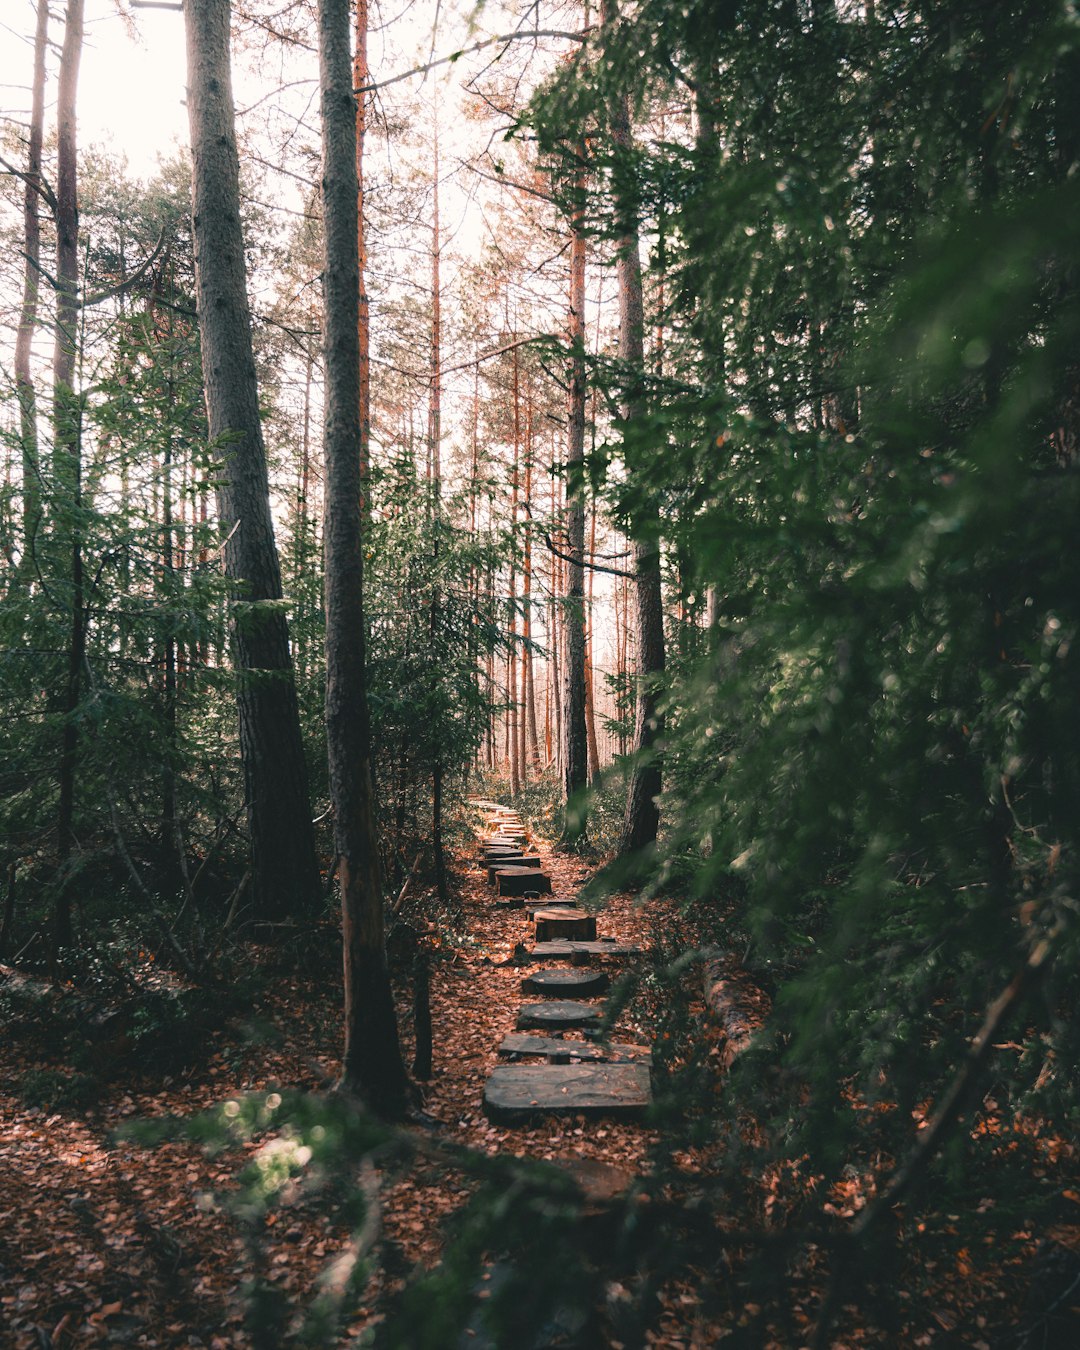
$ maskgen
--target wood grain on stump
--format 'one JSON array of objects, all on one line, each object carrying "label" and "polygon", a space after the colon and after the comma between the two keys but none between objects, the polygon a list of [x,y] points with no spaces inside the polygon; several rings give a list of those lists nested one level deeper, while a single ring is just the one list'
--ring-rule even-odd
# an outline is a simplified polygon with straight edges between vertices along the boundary
[{"label": "wood grain on stump", "polygon": [[549,876],[543,872],[530,867],[511,866],[496,870],[495,879],[499,896],[524,896],[527,892],[540,893],[549,893],[551,889],[551,881]]},{"label": "wood grain on stump", "polygon": [[536,943],[541,943],[557,939],[584,941],[596,940],[596,920],[594,916],[578,909],[563,911],[547,909],[536,910],[534,918]]},{"label": "wood grain on stump", "polygon": [[556,968],[532,972],[522,980],[522,992],[527,993],[554,996],[587,997],[605,992],[609,983],[608,976],[602,971]]},{"label": "wood grain on stump", "polygon": [[554,1000],[549,1002],[525,1004],[519,1011],[517,1022],[517,1030],[536,1028],[551,1030],[563,1028],[597,1027],[601,1023],[602,1009],[597,1006],[572,1000]]},{"label": "wood grain on stump", "polygon": [[648,1047],[616,1043],[605,1045],[599,1042],[587,1042],[559,1037],[519,1032],[506,1034],[498,1049],[498,1055],[506,1057],[521,1055],[541,1055],[567,1062],[567,1056],[589,1062],[651,1062],[651,1052]]},{"label": "wood grain on stump", "polygon": [[569,1114],[635,1116],[643,1112],[652,1099],[648,1067],[640,1064],[580,1064],[549,1066],[499,1066],[491,1075],[484,1090],[484,1109],[489,1119],[511,1123],[546,1114]]},{"label": "wood grain on stump", "polygon": [[640,955],[641,949],[634,945],[604,939],[598,940],[568,939],[564,937],[538,939],[529,953],[533,960],[544,960],[556,958],[566,958],[587,960],[593,957],[626,957]]},{"label": "wood grain on stump", "polygon": [[488,881],[494,883],[498,872],[507,868],[527,868],[539,871],[541,867],[541,859],[537,856],[527,856],[519,855],[515,858],[505,859],[501,858],[489,860],[487,864]]}]

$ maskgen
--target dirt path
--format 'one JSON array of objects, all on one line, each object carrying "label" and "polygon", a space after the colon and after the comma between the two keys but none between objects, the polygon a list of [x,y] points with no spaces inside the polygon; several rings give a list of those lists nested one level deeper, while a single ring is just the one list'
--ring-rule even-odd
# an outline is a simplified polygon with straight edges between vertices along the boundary
[{"label": "dirt path", "polygon": [[[7,1038],[0,1047],[0,1347],[30,1350],[101,1344],[227,1349],[249,1345],[235,1291],[247,1273],[242,1243],[213,1196],[230,1188],[241,1157],[223,1155],[211,1161],[191,1145],[175,1143],[148,1150],[110,1142],[110,1132],[129,1119],[196,1112],[237,1092],[287,1085],[310,1089],[336,1070],[340,1044],[336,953],[328,952],[328,970],[314,978],[283,978],[269,997],[267,1012],[284,1033],[276,1048],[224,1040],[196,1068],[165,1077],[134,1077],[127,1065],[91,1105],[52,1111],[26,1104],[26,1082],[41,1066]],[[517,1128],[493,1126],[482,1114],[482,1089],[521,1004],[522,968],[501,965],[530,928],[522,911],[496,911],[487,877],[465,857],[458,859],[462,907],[461,931],[444,938],[432,968],[431,997],[435,1047],[433,1080],[425,1086],[427,1111],[440,1123],[435,1136],[485,1151],[546,1159],[594,1158],[637,1173],[644,1165],[653,1134],[640,1125],[570,1118]],[[468,1187],[418,1164],[384,1182],[381,1193],[383,1244],[395,1257],[373,1280],[353,1331],[380,1317],[380,1301],[417,1262],[430,1265],[439,1258],[439,1221],[463,1203]],[[293,1215],[284,1210],[271,1218],[266,1256],[269,1278],[286,1293],[306,1293],[344,1236],[310,1212]],[[616,898],[604,912],[603,929],[621,941],[642,944],[645,923],[627,898]],[[575,896],[588,875],[584,867],[538,844],[556,896]],[[615,1028],[619,1039],[647,1043],[649,1028],[624,1019]],[[402,990],[403,1038],[411,1051],[407,991]]]}]

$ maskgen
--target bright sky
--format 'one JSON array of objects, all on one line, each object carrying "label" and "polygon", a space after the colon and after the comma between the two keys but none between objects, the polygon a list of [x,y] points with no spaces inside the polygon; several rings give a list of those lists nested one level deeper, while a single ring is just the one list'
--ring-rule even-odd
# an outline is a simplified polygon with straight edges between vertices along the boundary
[{"label": "bright sky", "polygon": [[[166,159],[187,142],[187,122],[184,104],[184,46],[182,16],[177,12],[142,10],[135,12],[135,38],[113,0],[86,0],[86,36],[80,69],[78,103],[80,145],[103,144],[127,155],[132,173],[144,177],[154,173],[159,153]],[[0,22],[0,107],[6,116],[24,122],[28,116],[36,5],[33,0],[4,0]],[[54,48],[48,55],[48,99],[54,100],[58,52]],[[63,23],[57,19],[49,24],[52,43],[63,41]],[[52,106],[47,113],[47,135],[53,125]]]}]

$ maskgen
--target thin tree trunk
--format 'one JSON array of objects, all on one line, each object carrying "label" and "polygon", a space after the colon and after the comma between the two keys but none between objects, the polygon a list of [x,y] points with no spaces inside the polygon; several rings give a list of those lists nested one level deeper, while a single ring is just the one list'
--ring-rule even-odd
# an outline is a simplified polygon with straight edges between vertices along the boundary
[{"label": "thin tree trunk", "polygon": [[526,514],[524,550],[525,638],[526,685],[525,694],[529,766],[534,774],[538,774],[541,768],[535,686],[535,664],[532,648],[532,618],[533,610],[532,587],[532,533],[531,520],[533,473],[533,418],[534,414],[532,385],[530,380],[527,385],[526,426],[525,444],[526,470],[525,494]]},{"label": "thin tree trunk", "polygon": [[[587,612],[588,618],[584,636],[584,677],[585,713],[590,781],[595,786],[599,786],[601,775],[599,753],[597,739],[594,700],[592,651],[593,647],[593,589],[594,571],[590,568],[588,578]],[[589,553],[591,560],[596,556],[596,506],[594,501],[591,512]]]},{"label": "thin tree trunk", "polygon": [[[429,657],[436,686],[439,679],[439,666],[441,593],[438,581],[441,502],[441,396],[442,392],[441,339],[442,330],[440,257],[441,247],[439,205],[439,146],[436,108],[435,116],[433,185],[432,250],[432,324],[428,452],[431,474],[430,497],[433,570],[429,633]],[[437,720],[430,730],[433,741],[432,780],[432,840],[438,901],[444,908],[448,900],[447,878],[443,836],[443,784],[444,774],[441,721]]]},{"label": "thin tree trunk", "polygon": [[55,471],[64,515],[68,516],[70,531],[70,623],[59,771],[57,854],[60,876],[54,919],[53,958],[72,942],[71,889],[64,872],[76,841],[74,835],[75,782],[78,748],[77,710],[80,702],[86,641],[86,616],[83,569],[81,512],[82,508],[81,413],[75,386],[78,312],[78,230],[76,100],[83,35],[83,0],[69,0],[60,62],[57,99],[57,174],[55,200],[56,246],[56,324],[53,360],[53,406]]},{"label": "thin tree trunk", "polygon": [[363,584],[363,466],[368,461],[359,406],[359,294],[355,103],[353,98],[349,46],[350,0],[319,0],[319,38],[323,146],[325,431],[327,733],[343,932],[345,1040],[342,1085],[360,1094],[370,1107],[386,1115],[400,1115],[406,1107],[407,1083],[387,966],[366,683]]},{"label": "thin tree trunk", "polygon": [[27,586],[31,583],[35,545],[41,515],[41,498],[36,396],[31,367],[31,351],[37,319],[41,244],[40,199],[43,186],[42,170],[45,76],[45,59],[48,30],[48,0],[38,0],[35,39],[23,217],[23,249],[25,258],[23,298],[15,344],[14,369],[20,415],[20,434],[22,461],[22,532],[19,574]]},{"label": "thin tree trunk", "polygon": [[[561,616],[558,598],[562,592],[562,562],[553,551],[550,555],[551,563],[550,581],[551,601],[551,656],[555,733],[555,754],[558,775],[562,774],[562,689],[560,665],[561,659]],[[551,520],[557,520],[562,505],[557,475],[553,472],[551,479]],[[554,465],[555,453],[553,440],[551,457]]]},{"label": "thin tree trunk", "polygon": [[[640,514],[634,530],[633,547],[638,666],[633,761],[619,854],[626,855],[655,844],[659,821],[658,800],[662,784],[660,745],[664,730],[658,687],[664,671],[665,661],[658,522],[651,507],[647,518]],[[613,94],[609,108],[611,136],[616,157],[613,185],[618,228],[616,268],[619,294],[619,356],[627,386],[620,413],[627,424],[640,420],[646,413],[639,383],[644,373],[644,316],[638,215],[628,178],[633,172],[633,145],[628,97],[624,91]],[[604,24],[612,28],[618,21],[617,0],[603,0],[602,13]]]},{"label": "thin tree trunk", "polygon": [[269,500],[269,485],[259,408],[239,206],[238,168],[229,51],[229,0],[186,0],[188,103],[193,159],[193,224],[196,259],[196,290],[210,436],[220,445],[223,461],[218,490],[218,515],[226,536],[225,571],[235,588],[231,632],[238,679],[237,696],[247,815],[251,837],[254,905],[259,918],[281,918],[318,900],[319,886],[298,709]]},{"label": "thin tree trunk", "polygon": [[[566,464],[567,524],[567,585],[563,611],[563,748],[562,759],[564,799],[565,806],[587,785],[588,771],[586,722],[584,604],[584,500],[582,479],[586,415],[585,315],[586,242],[583,227],[585,190],[584,146],[577,147],[580,161],[574,184],[574,201],[571,217],[569,332],[571,346]],[[566,811],[561,843],[572,847],[582,839],[585,829],[583,813]]]},{"label": "thin tree trunk", "polygon": [[[508,708],[508,752],[512,795],[516,796],[521,792],[523,784],[518,725],[518,676],[516,566],[511,562],[509,594]],[[511,530],[516,533],[519,493],[518,434],[516,410],[516,367],[515,363],[513,464],[512,471],[511,510]]]}]

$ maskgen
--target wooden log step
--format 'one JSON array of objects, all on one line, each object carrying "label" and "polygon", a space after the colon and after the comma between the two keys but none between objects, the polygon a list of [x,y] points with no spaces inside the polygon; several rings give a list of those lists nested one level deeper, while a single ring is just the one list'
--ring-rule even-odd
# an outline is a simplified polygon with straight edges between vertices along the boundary
[{"label": "wooden log step", "polygon": [[599,1027],[602,1019],[602,1007],[573,1000],[554,1000],[549,1002],[525,1004],[519,1011],[516,1027],[518,1031],[534,1028],[549,1030],[572,1028]]},{"label": "wooden log step", "polygon": [[539,871],[541,867],[541,859],[537,856],[520,856],[515,859],[501,859],[488,862],[487,867],[488,879],[490,883],[494,884],[496,880],[496,874],[501,870],[524,868]]},{"label": "wooden log step", "polygon": [[652,1100],[648,1065],[627,1063],[530,1066],[500,1066],[493,1071],[484,1089],[484,1110],[489,1119],[510,1124],[545,1114],[630,1117],[642,1114]]},{"label": "wooden log step", "polygon": [[539,943],[561,938],[576,941],[590,941],[596,938],[596,918],[581,909],[573,909],[562,911],[544,908],[536,911],[534,917],[536,942]]},{"label": "wooden log step", "polygon": [[523,910],[525,901],[522,897],[499,897],[494,901],[496,909],[505,910]]},{"label": "wooden log step", "polygon": [[530,867],[511,866],[498,869],[495,874],[495,881],[499,896],[523,896],[527,893],[551,893],[551,878],[545,873]]},{"label": "wooden log step", "polygon": [[522,993],[556,997],[588,997],[604,993],[608,989],[609,979],[605,972],[597,970],[583,970],[563,967],[536,971],[525,976],[522,982]]},{"label": "wooden log step", "polygon": [[582,1041],[558,1037],[515,1032],[506,1035],[498,1048],[498,1055],[505,1057],[528,1055],[543,1055],[553,1062],[568,1062],[567,1057],[579,1059],[585,1062],[630,1062],[651,1063],[651,1052],[648,1047],[614,1043],[607,1045],[597,1042]]},{"label": "wooden log step", "polygon": [[618,957],[622,958],[641,955],[641,949],[634,945],[621,943],[607,937],[597,940],[570,940],[558,938],[537,941],[528,953],[531,959],[539,961],[560,958],[566,958],[585,963],[594,957]]},{"label": "wooden log step", "polygon": [[542,898],[533,898],[526,902],[526,910],[528,918],[533,919],[539,910],[557,910],[564,913],[577,908],[577,900],[562,898],[550,895]]}]

